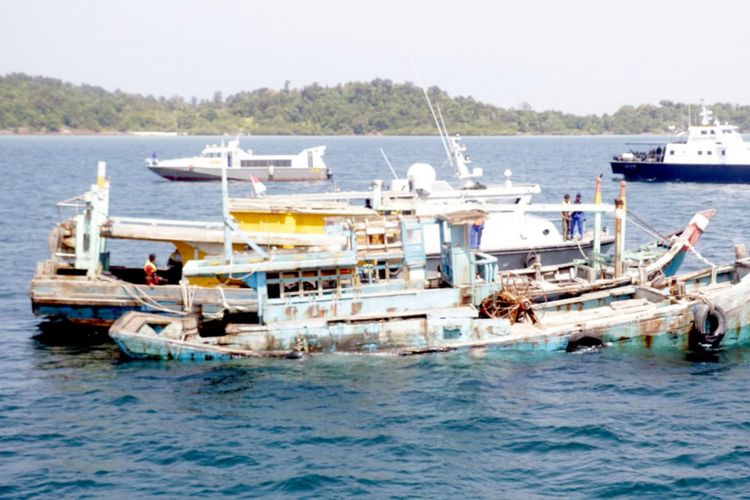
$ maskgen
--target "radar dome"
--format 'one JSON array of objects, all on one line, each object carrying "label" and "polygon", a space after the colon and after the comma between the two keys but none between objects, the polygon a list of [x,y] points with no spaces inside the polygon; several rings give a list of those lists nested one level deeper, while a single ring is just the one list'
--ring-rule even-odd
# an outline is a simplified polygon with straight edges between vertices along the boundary
[{"label": "radar dome", "polygon": [[435,170],[431,165],[424,163],[414,163],[407,169],[407,178],[415,191],[429,194],[436,179],[436,174]]}]

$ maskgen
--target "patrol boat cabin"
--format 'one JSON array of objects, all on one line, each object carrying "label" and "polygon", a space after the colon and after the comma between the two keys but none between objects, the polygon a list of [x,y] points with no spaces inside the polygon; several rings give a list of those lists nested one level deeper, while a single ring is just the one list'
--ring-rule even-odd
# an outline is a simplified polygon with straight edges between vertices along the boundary
[{"label": "patrol boat cabin", "polygon": [[675,181],[698,182],[735,183],[750,182],[750,146],[743,139],[736,126],[721,122],[717,119],[712,121],[712,112],[703,105],[700,125],[690,126],[686,135],[678,136],[678,140],[667,143],[640,143],[651,148],[644,151],[629,151],[613,157],[611,163],[612,173],[623,175],[625,179],[639,181]]}]

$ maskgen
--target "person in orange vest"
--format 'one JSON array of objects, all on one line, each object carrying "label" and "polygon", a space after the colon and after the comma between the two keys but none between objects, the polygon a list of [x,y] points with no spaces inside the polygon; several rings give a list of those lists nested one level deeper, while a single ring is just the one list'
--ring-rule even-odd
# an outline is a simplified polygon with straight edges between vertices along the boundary
[{"label": "person in orange vest", "polygon": [[146,262],[144,266],[144,270],[146,279],[146,283],[153,288],[154,286],[159,284],[159,277],[157,273],[157,267],[155,261],[156,257],[155,254],[149,254],[148,260]]}]

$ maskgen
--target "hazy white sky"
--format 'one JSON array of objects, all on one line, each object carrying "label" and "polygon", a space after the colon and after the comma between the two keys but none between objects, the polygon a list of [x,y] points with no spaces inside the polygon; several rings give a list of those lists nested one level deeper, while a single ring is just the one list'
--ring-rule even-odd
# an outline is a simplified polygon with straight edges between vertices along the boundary
[{"label": "hazy white sky", "polygon": [[228,94],[262,87],[281,88],[288,79],[295,88],[315,82],[326,85],[384,77],[399,82],[416,80],[411,60],[426,84],[440,86],[452,95],[468,95],[495,105],[514,108],[527,101],[535,110],[554,109],[577,113],[611,113],[624,104],[656,103],[660,100],[750,103],[750,0],[526,0],[522,1],[296,0],[150,0],[0,0],[0,74],[22,72],[142,94],[211,97],[216,90]]}]

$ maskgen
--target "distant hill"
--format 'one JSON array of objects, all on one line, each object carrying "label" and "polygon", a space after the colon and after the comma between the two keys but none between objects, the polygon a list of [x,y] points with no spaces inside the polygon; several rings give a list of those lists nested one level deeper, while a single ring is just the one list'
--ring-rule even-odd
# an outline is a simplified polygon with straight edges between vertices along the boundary
[{"label": "distant hill", "polygon": [[[421,89],[411,83],[397,83],[384,79],[376,79],[370,82],[355,82],[329,87],[313,84],[300,89],[256,89],[224,97],[218,92],[209,100],[155,97],[108,90],[88,85],[74,85],[56,79],[22,74],[0,75],[0,133],[120,133],[145,131],[177,132],[191,134],[342,134],[433,135],[436,131]],[[450,132],[468,135],[559,134],[620,134],[665,133],[686,123],[687,105],[664,100],[655,105],[624,106],[613,114],[579,116],[557,111],[534,111],[527,104],[520,109],[507,109],[479,102],[470,97],[452,97],[436,86],[427,89],[433,102],[440,107]],[[712,103],[711,108],[722,121],[727,120],[746,131],[750,129],[750,106]]]}]

